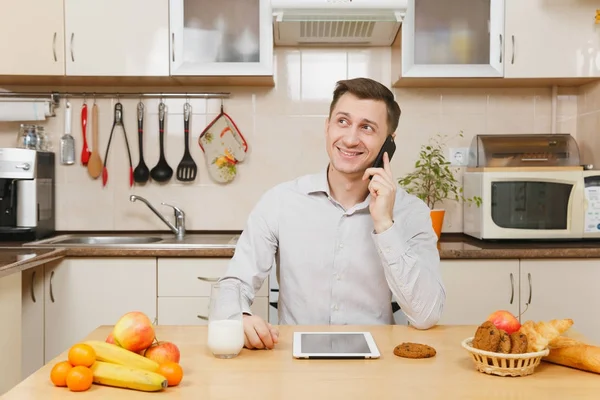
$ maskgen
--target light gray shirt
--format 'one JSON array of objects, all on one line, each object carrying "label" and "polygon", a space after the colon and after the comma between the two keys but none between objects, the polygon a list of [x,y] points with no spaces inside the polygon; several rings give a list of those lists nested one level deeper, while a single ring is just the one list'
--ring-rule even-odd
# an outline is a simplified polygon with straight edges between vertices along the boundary
[{"label": "light gray shirt", "polygon": [[247,224],[238,241],[234,255],[222,282],[237,278],[241,283],[243,312],[250,314],[250,306],[276,260],[279,289],[279,324],[325,325],[350,324],[394,324],[391,304],[394,296],[411,325],[421,329],[429,328],[439,321],[445,300],[445,289],[440,275],[437,237],[433,230],[428,207],[418,198],[399,188],[396,194],[392,227],[381,233],[375,233],[369,210],[370,195],[362,202],[347,210],[331,197],[326,171],[310,175],[277,185],[264,194],[249,216]]}]

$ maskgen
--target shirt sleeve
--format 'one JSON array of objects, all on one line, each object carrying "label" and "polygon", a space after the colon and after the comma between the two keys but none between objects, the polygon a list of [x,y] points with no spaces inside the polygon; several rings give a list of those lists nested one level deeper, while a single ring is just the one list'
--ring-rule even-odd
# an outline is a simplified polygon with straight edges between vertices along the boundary
[{"label": "shirt sleeve", "polygon": [[245,228],[239,238],[236,247],[234,255],[230,261],[226,273],[219,281],[223,286],[238,281],[241,288],[242,313],[252,315],[250,308],[253,303],[256,292],[260,289],[273,266],[278,245],[278,225],[279,203],[275,189],[271,190],[264,194],[249,215]]},{"label": "shirt sleeve", "polygon": [[405,193],[403,197],[403,207],[398,207],[399,211],[394,213],[394,223],[389,229],[378,234],[373,231],[372,235],[379,253],[389,287],[412,326],[420,329],[427,329],[437,324],[441,316],[446,296],[439,266],[440,260],[437,245],[437,236],[433,230],[429,208],[417,198]]}]

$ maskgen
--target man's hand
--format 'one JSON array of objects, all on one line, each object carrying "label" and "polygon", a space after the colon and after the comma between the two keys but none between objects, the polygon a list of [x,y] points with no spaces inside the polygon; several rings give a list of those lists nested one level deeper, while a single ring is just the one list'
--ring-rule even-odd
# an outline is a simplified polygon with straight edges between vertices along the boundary
[{"label": "man's hand", "polygon": [[257,316],[244,315],[243,318],[244,334],[245,332],[244,346],[249,349],[272,349],[278,342],[279,331],[270,324],[263,320],[261,317]]},{"label": "man's hand", "polygon": [[369,206],[369,210],[374,223],[375,232],[380,233],[390,228],[393,224],[393,209],[395,200],[396,186],[392,174],[388,155],[386,151],[383,158],[384,164],[384,168],[368,168],[363,175],[363,180],[367,180],[371,176],[373,176],[368,186],[372,199]]}]

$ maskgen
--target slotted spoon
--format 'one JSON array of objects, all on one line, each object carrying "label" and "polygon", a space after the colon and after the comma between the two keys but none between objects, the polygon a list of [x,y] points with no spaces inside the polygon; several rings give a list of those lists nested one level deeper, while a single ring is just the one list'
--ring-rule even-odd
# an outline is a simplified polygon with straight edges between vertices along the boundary
[{"label": "slotted spoon", "polygon": [[179,164],[177,168],[176,175],[177,180],[187,182],[195,180],[197,173],[197,166],[190,153],[189,148],[189,122],[191,111],[191,105],[187,101],[184,105],[184,132],[185,148],[183,157]]}]

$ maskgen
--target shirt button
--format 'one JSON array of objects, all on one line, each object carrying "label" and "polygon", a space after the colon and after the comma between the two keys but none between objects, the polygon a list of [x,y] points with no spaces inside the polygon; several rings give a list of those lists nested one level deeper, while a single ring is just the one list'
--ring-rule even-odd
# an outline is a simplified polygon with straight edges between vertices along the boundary
[{"label": "shirt button", "polygon": [[334,305],[332,306],[333,310],[337,310],[336,311],[338,310],[338,306],[336,305]]},{"label": "shirt button", "polygon": [[339,248],[343,248],[345,246],[343,244],[339,244]]},{"label": "shirt button", "polygon": [[337,281],[341,280],[341,276],[338,274],[336,274],[336,280],[339,280]]},{"label": "shirt button", "polygon": [[386,253],[389,253],[390,252],[390,248],[388,247],[385,249]]}]

